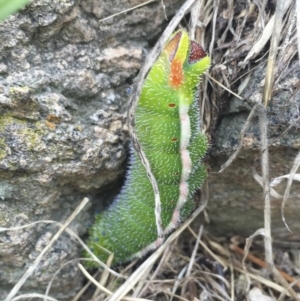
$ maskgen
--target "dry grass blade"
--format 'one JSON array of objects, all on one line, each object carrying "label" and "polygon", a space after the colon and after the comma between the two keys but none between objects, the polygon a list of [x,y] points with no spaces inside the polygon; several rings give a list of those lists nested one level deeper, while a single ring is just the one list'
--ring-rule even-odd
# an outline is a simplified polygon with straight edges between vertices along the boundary
[{"label": "dry grass blade", "polygon": [[[274,27],[276,26],[276,17],[274,14],[270,19],[267,25],[265,26],[262,34],[258,41],[254,44],[245,59],[243,63],[244,65],[254,58],[259,54],[260,54],[272,35],[274,31]],[[293,0],[286,0],[288,1],[284,1],[284,6],[280,8],[283,16],[291,4]]]},{"label": "dry grass blade", "polygon": [[[82,246],[84,250],[86,250],[94,261],[100,266],[104,269],[106,269],[113,275],[120,278],[126,278],[124,279],[128,278],[118,273],[111,269],[105,264],[98,259],[89,249],[86,244],[82,241],[78,235],[71,230],[67,228],[64,230],[73,238],[78,241],[81,246]],[[64,226],[60,223],[55,221],[49,220],[41,220],[43,221],[38,221],[28,224],[21,226],[8,228],[2,227],[0,227],[0,232],[11,231],[16,231],[30,227],[31,227],[38,224],[55,224],[60,227]]]},{"label": "dry grass blade", "polygon": [[[112,292],[107,289],[102,285],[95,280],[87,271],[81,264],[78,264],[78,266],[79,268],[86,277],[100,290],[107,294],[108,295],[112,295]],[[151,301],[147,299],[137,298],[124,297],[124,300],[131,301]]]},{"label": "dry grass blade", "polygon": [[237,37],[236,33],[234,31],[232,26],[232,22],[234,17],[234,1],[232,0],[227,0],[228,9],[227,10],[229,14],[228,19],[227,26],[223,33],[221,38],[220,39],[221,43],[225,43],[224,42],[228,33],[228,30],[230,30],[230,31],[233,35]]},{"label": "dry grass blade", "polygon": [[[202,272],[203,275],[206,280],[212,288],[215,293],[217,293],[216,296],[218,296],[218,299],[223,299],[229,301],[230,299],[230,298],[227,293],[224,289],[224,287],[217,282],[214,278],[216,275],[215,274]],[[212,277],[213,275],[214,277]]]},{"label": "dry grass blade", "polygon": [[[273,187],[276,186],[281,183],[281,181],[285,179],[289,179],[291,176],[291,174],[285,174],[287,175],[280,176],[273,179],[272,180],[270,184],[272,188]],[[293,176],[293,180],[296,181],[300,181],[300,174],[294,174]]]},{"label": "dry grass blade", "polygon": [[170,300],[171,301],[173,301],[173,297],[175,296],[175,292],[176,292],[180,284],[183,277],[184,277],[184,273],[185,274],[188,267],[189,266],[185,266],[180,272],[176,280],[172,289],[172,294]]},{"label": "dry grass blade", "polygon": [[[53,275],[47,286],[47,288],[45,292],[45,296],[48,296],[54,280],[62,270],[64,268],[68,265],[75,262],[79,262],[77,261],[81,259],[73,259],[63,264]],[[82,288],[72,300],[73,301],[74,301],[78,300],[80,296],[86,289]],[[88,287],[90,283],[89,282],[87,287]],[[43,300],[46,301],[46,299]]]},{"label": "dry grass blade", "polygon": [[281,213],[282,219],[287,229],[291,232],[292,232],[286,222],[284,215],[284,210],[285,204],[286,204],[289,197],[290,191],[291,186],[294,179],[294,177],[300,165],[300,152],[299,152],[295,159],[294,163],[289,176],[287,186],[285,190],[284,196],[281,208]]},{"label": "dry grass blade", "polygon": [[21,301],[25,299],[29,299],[32,300],[32,298],[39,298],[43,299],[42,298],[47,301],[59,301],[56,299],[51,297],[36,293],[32,293],[30,294],[26,294],[20,295],[12,299],[12,301],[16,301],[21,300]]},{"label": "dry grass blade", "polygon": [[88,280],[94,284],[98,289],[102,291],[108,295],[112,295],[112,292],[107,289],[101,284],[97,281],[96,281],[94,277],[91,276],[83,266],[79,263],[78,266],[82,273],[86,276]]},{"label": "dry grass blade", "polygon": [[243,97],[242,97],[235,93],[231,90],[222,84],[212,77],[210,75],[206,74],[210,79],[216,83],[225,90],[229,92],[229,93],[233,95],[239,99],[243,100]]},{"label": "dry grass blade", "polygon": [[197,0],[192,7],[191,10],[190,28],[189,33],[191,39],[194,40],[195,40],[195,36],[196,28],[198,21],[198,20],[200,13],[200,8],[201,8],[203,4],[203,0]]},{"label": "dry grass blade", "polygon": [[[110,274],[109,272],[110,271],[106,269],[102,272],[101,276],[100,283],[99,281],[100,285],[105,286],[105,284],[106,284]],[[111,267],[113,260],[113,256],[114,258],[113,254],[110,254],[110,255],[107,260],[106,265],[109,267]],[[98,286],[93,295],[93,298],[98,295],[100,288],[99,290]]]},{"label": "dry grass blade", "polygon": [[273,144],[274,144],[281,138],[290,130],[300,121],[300,117],[299,117],[290,125],[275,139],[270,143]]},{"label": "dry grass blade", "polygon": [[147,284],[150,285],[150,281],[147,281],[147,277],[150,275],[152,267],[150,264],[148,267],[148,269],[145,269],[144,272],[136,286],[132,295],[132,297],[136,297],[140,295],[143,288],[147,286]]},{"label": "dry grass blade", "polygon": [[[267,268],[266,262],[255,256],[250,253],[249,254],[250,243],[249,246],[247,241],[247,254],[244,253],[244,250],[235,245],[230,245],[230,249],[242,255],[244,255],[243,261],[244,263],[245,259],[249,259],[252,262],[263,268]],[[298,280],[281,270],[279,269],[278,268],[279,273],[289,282],[292,283],[297,284],[298,287],[300,287],[300,283],[296,283],[300,281],[300,280]]]},{"label": "dry grass blade", "polygon": [[[185,277],[187,278],[191,275],[192,269],[195,263],[197,251],[198,251],[199,243],[199,242],[201,239],[202,234],[203,230],[203,226],[201,225],[199,228],[199,229],[195,245],[191,256],[189,262]],[[186,290],[188,283],[187,281],[183,286],[181,292],[181,296],[183,296]],[[190,232],[194,232],[193,231],[189,226],[188,229]]]},{"label": "dry grass blade", "polygon": [[240,152],[243,146],[243,139],[245,135],[245,134],[249,127],[251,123],[252,118],[256,115],[257,112],[256,111],[258,107],[257,103],[252,109],[245,123],[244,124],[242,129],[240,133],[239,141],[238,146],[236,150],[230,157],[221,167],[221,168],[218,173],[220,173],[224,171],[227,167],[231,165],[231,164],[238,155]]},{"label": "dry grass blade", "polygon": [[161,0],[161,4],[163,9],[164,15],[166,20],[168,20],[166,12],[166,7],[163,0]]},{"label": "dry grass blade", "polygon": [[6,298],[5,301],[11,301],[14,296],[18,293],[20,289],[26,281],[32,274],[46,253],[51,247],[54,243],[65,230],[72,221],[79,213],[86,204],[88,203],[89,199],[85,198],[84,198],[77,208],[74,211],[71,215],[59,230],[53,237],[49,243],[42,251],[33,263],[23,275],[10,292]]},{"label": "dry grass blade", "polygon": [[[215,273],[207,272],[203,271],[199,272],[204,275],[208,275],[213,278],[217,278],[216,279],[221,281],[222,283],[223,284],[224,284],[221,290],[224,291],[224,288],[225,286],[227,290],[230,286],[228,281],[222,276]],[[228,298],[227,291],[225,295],[226,295]]]},{"label": "dry grass blade", "polygon": [[277,55],[279,42],[282,28],[282,19],[283,19],[285,3],[289,2],[288,1],[282,0],[278,0],[277,2],[274,22],[275,22],[274,26],[274,30],[272,36],[270,49],[269,54],[267,67],[266,71],[266,75],[264,88],[263,95],[263,102],[266,107],[271,98],[274,79],[274,70],[276,62],[276,57]]},{"label": "dry grass blade", "polygon": [[[249,278],[249,282],[250,284],[250,279],[264,285],[269,288],[278,292],[286,295],[291,296],[287,289],[276,283],[272,280],[270,280],[265,277],[261,276],[261,272],[258,270],[251,268],[251,272],[247,271],[245,271],[245,266],[243,269],[240,267],[240,263],[238,261],[234,261],[234,263],[232,266],[233,269],[238,272],[245,275],[245,276]],[[249,238],[247,249],[249,249],[250,245],[250,244],[255,236],[260,235],[264,235],[264,229],[259,229],[252,235]],[[292,284],[288,286],[291,287],[296,284],[296,280],[295,282],[293,278],[293,282]],[[226,260],[226,264],[229,265],[229,261]],[[255,283],[252,284],[255,285]]]},{"label": "dry grass blade", "polygon": [[299,62],[300,64],[300,1],[296,1],[296,8],[297,24],[297,34],[298,48],[298,52]]},{"label": "dry grass blade", "polygon": [[[299,300],[298,296],[292,288],[290,288],[287,282],[280,274],[276,268],[273,261],[273,257],[271,237],[271,214],[270,195],[269,172],[268,138],[267,137],[267,123],[266,110],[261,107],[260,121],[261,139],[261,145],[262,153],[261,158],[264,199],[264,226],[265,234],[264,238],[265,246],[265,256],[268,267],[273,274],[278,280],[289,292],[295,300]],[[279,0],[277,3],[275,14],[275,20],[274,31],[272,37],[266,73],[265,84],[263,94],[263,103],[266,108],[271,97],[274,79],[274,71],[280,36],[282,28],[282,22],[284,11],[284,7],[285,1]]]},{"label": "dry grass blade", "polygon": [[[270,201],[269,178],[269,155],[268,151],[267,128],[267,121],[266,112],[265,108],[261,106],[260,122],[261,138],[261,148],[262,152],[261,157],[262,175],[263,181],[264,210],[264,233],[265,253],[266,261],[269,269],[272,271],[275,269],[273,261],[272,245],[271,238],[271,208]],[[245,249],[245,257],[248,252]]]},{"label": "dry grass blade", "polygon": [[[278,299],[276,300],[279,301],[284,301],[286,296],[289,295],[288,290],[284,290],[286,291],[282,291]],[[296,280],[290,284],[290,287],[292,287],[296,284],[299,284],[299,280]]]},{"label": "dry grass blade", "polygon": [[251,283],[249,274],[248,274],[245,262],[246,259],[253,240],[256,236],[261,235],[265,236],[265,230],[264,228],[254,231],[256,232],[246,239],[246,242],[244,250],[244,256],[242,262],[243,269],[246,277],[246,283],[247,287],[246,288],[246,292],[248,293],[250,289],[250,285]]},{"label": "dry grass blade", "polygon": [[213,0],[213,11],[212,28],[212,34],[209,49],[209,53],[211,57],[211,58],[213,62],[213,56],[214,58],[213,52],[216,35],[215,33],[216,29],[217,18],[218,14],[219,4],[219,0]]},{"label": "dry grass blade", "polygon": [[[204,241],[199,240],[199,243],[204,250],[216,261],[221,264],[224,268],[228,266],[227,265],[223,258],[222,258],[217,255],[212,251],[211,251],[205,243],[202,242]],[[197,236],[194,231],[191,231],[192,235],[197,239]]]},{"label": "dry grass blade", "polygon": [[136,290],[133,296],[137,296],[141,295],[142,296],[143,294],[148,288],[151,283],[151,282],[155,280],[155,278],[161,269],[163,265],[167,262],[170,256],[171,252],[171,246],[169,245],[163,255],[157,267],[154,272],[151,276],[150,280],[145,284],[141,282],[140,285],[141,287]]},{"label": "dry grass blade", "polygon": [[[247,276],[252,279],[257,281],[281,293],[286,292],[286,289],[283,287],[279,285],[273,281],[269,280],[264,277],[260,276],[259,273],[255,274],[247,272]],[[235,266],[234,269],[239,272],[244,274],[245,272],[240,268]],[[287,292],[287,295],[290,296],[289,292]]]},{"label": "dry grass blade", "polygon": [[278,271],[274,264],[273,260],[273,256],[271,234],[271,213],[270,194],[269,171],[269,158],[268,149],[267,128],[267,124],[266,107],[261,107],[260,121],[261,139],[261,148],[262,152],[261,159],[262,171],[263,183],[264,205],[264,228],[265,234],[264,238],[265,250],[265,256],[266,262],[268,267],[275,277],[281,283],[283,287],[287,289],[292,297],[296,300],[299,300],[299,298],[295,291],[291,288],[287,282]]},{"label": "dry grass blade", "polygon": [[[71,301],[78,301],[86,291],[92,283],[90,282],[89,282],[83,287],[82,288]],[[94,280],[99,275],[100,271],[97,271],[93,276]]]},{"label": "dry grass blade", "polygon": [[[192,269],[195,262],[197,251],[199,246],[199,242],[200,242],[203,230],[203,226],[201,225],[199,228],[199,229],[196,241],[195,246],[193,250],[192,255],[189,262],[188,268],[186,273],[186,277],[189,277],[191,274]],[[188,228],[190,232],[193,232],[191,228],[189,226]]]},{"label": "dry grass blade", "polygon": [[287,51],[287,48],[291,41],[292,33],[293,35],[293,30],[295,26],[296,19],[296,15],[295,13],[291,13],[290,16],[291,16],[289,22],[290,20],[290,24],[288,28],[286,36],[284,40],[280,49],[280,52],[283,53]]},{"label": "dry grass blade", "polygon": [[230,267],[231,277],[230,281],[231,279],[231,286],[230,284],[231,290],[231,301],[234,301],[235,299],[235,287],[234,282],[235,284],[234,271],[233,265],[230,261]]},{"label": "dry grass blade", "polygon": [[[261,176],[259,176],[255,170],[254,168],[252,172],[253,177],[258,184],[263,188],[263,180]],[[272,182],[270,185],[270,194],[270,195],[275,198],[278,199],[282,199],[282,195],[279,194],[275,189],[271,187],[272,186]]]},{"label": "dry grass blade", "polygon": [[[136,9],[146,5],[152,2],[158,1],[156,0],[150,0],[145,2],[128,9],[124,10],[120,12],[109,16],[100,20],[99,19],[99,23],[120,15],[125,13]],[[163,5],[163,2],[162,3]],[[164,5],[163,6],[164,8]]]},{"label": "dry grass blade", "polygon": [[180,300],[185,301],[189,301],[189,300],[180,296],[170,292],[167,292],[165,293],[171,297],[173,297]]},{"label": "dry grass blade", "polygon": [[122,299],[136,284],[143,276],[146,273],[144,272],[149,270],[149,266],[153,266],[153,265],[166,249],[168,245],[172,243],[182,232],[195,218],[204,208],[206,204],[205,200],[196,210],[190,218],[186,221],[185,221],[183,225],[172,234],[170,236],[163,245],[159,248],[140,266],[138,268],[128,279],[111,297],[108,301],[118,301]]}]

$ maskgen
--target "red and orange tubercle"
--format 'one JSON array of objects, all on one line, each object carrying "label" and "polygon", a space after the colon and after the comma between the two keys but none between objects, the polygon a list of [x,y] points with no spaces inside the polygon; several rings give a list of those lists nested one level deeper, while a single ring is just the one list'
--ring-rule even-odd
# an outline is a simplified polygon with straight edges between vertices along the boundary
[{"label": "red and orange tubercle", "polygon": [[190,41],[186,32],[184,31],[177,31],[173,36],[167,44],[164,49],[165,52],[170,63],[170,67],[169,71],[168,82],[171,88],[175,89],[179,89],[182,85],[184,81],[184,63],[187,62],[191,64],[197,63],[205,57],[207,57],[207,55],[203,48],[195,41]]},{"label": "red and orange tubercle", "polygon": [[187,55],[187,51],[189,46],[189,39],[187,35],[184,31],[177,31],[174,35],[164,48],[170,63],[170,71],[168,79],[169,84],[171,88],[178,89],[184,81],[184,76],[183,65]]},{"label": "red and orange tubercle", "polygon": [[172,60],[170,68],[170,74],[168,79],[169,83],[170,86],[175,89],[180,87],[183,82],[184,78],[183,65],[183,63],[176,59]]},{"label": "red and orange tubercle", "polygon": [[197,42],[193,41],[191,41],[190,45],[190,49],[189,53],[188,62],[189,64],[193,64],[193,63],[197,62],[203,58],[207,56],[207,55],[203,48]]}]

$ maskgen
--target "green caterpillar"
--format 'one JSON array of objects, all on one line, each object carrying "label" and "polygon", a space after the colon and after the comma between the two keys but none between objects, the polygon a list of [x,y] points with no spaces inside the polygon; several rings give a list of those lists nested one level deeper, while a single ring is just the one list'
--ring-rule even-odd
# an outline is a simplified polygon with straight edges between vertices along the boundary
[{"label": "green caterpillar", "polygon": [[[169,234],[183,220],[189,215],[195,206],[193,198],[195,191],[200,187],[206,176],[206,168],[200,163],[208,147],[206,137],[200,133],[199,111],[195,92],[199,82],[199,76],[206,71],[210,63],[209,58],[198,43],[191,41],[185,31],[179,29],[171,38],[146,78],[135,113],[135,129],[138,140],[150,164],[151,170],[157,182],[161,201],[161,218],[164,237]],[[144,167],[135,151],[132,156],[127,180],[120,194],[114,202],[108,209],[97,216],[94,226],[90,230],[90,236],[88,245],[99,259],[105,262],[110,253],[114,253],[114,264],[128,261],[135,257],[139,257],[156,248],[162,243],[162,239],[158,237],[155,216],[154,192]]]}]

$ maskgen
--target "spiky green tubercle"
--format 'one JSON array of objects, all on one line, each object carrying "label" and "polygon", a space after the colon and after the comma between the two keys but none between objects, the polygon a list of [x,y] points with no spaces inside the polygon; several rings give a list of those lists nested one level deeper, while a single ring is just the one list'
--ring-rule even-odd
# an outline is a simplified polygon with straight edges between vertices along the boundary
[{"label": "spiky green tubercle", "polygon": [[[152,68],[144,84],[135,114],[136,126],[135,130],[140,144],[150,164],[151,170],[157,182],[160,195],[162,210],[161,216],[165,236],[174,229],[194,208],[194,193],[202,184],[206,176],[206,170],[201,161],[207,149],[207,141],[205,136],[200,133],[200,127],[198,106],[195,94],[200,75],[209,67],[210,60],[199,44],[189,39],[188,35],[185,31],[181,30],[174,34],[165,47],[163,52]],[[97,216],[94,226],[90,230],[90,236],[88,245],[99,259],[105,262],[110,253],[114,253],[114,263],[121,263],[145,254],[158,246],[161,242],[157,236],[157,229],[155,219],[155,206],[153,189],[145,169],[136,153],[133,153],[127,180],[120,194],[114,202],[108,209]]]}]

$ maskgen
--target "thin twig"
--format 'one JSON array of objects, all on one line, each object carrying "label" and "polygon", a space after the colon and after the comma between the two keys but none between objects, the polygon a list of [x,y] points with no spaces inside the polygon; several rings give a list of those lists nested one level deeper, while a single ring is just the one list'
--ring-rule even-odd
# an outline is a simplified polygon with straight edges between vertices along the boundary
[{"label": "thin twig", "polygon": [[215,82],[221,87],[228,92],[239,99],[244,100],[244,98],[239,95],[235,93],[231,90],[218,81],[212,77],[207,73],[206,72],[206,76],[210,78],[211,80]]},{"label": "thin twig", "polygon": [[[106,294],[108,295],[112,295],[112,292],[110,291],[105,287],[96,281],[88,272],[79,262],[78,266],[81,271],[87,278],[88,279],[98,288]],[[124,300],[131,301],[151,301],[147,299],[137,298],[124,297]]]},{"label": "thin twig", "polygon": [[35,293],[28,293],[30,294],[26,294],[20,295],[12,299],[12,301],[16,301],[20,300],[23,301],[23,300],[28,298],[28,299],[32,300],[32,298],[40,298],[49,301],[58,301],[57,299],[47,296],[45,296],[41,294]]},{"label": "thin twig", "polygon": [[99,20],[99,23],[105,21],[114,17],[128,12],[134,10],[138,8],[146,5],[152,2],[158,1],[156,0],[150,0],[145,2],[130,8],[117,13],[113,14],[109,16]]}]

